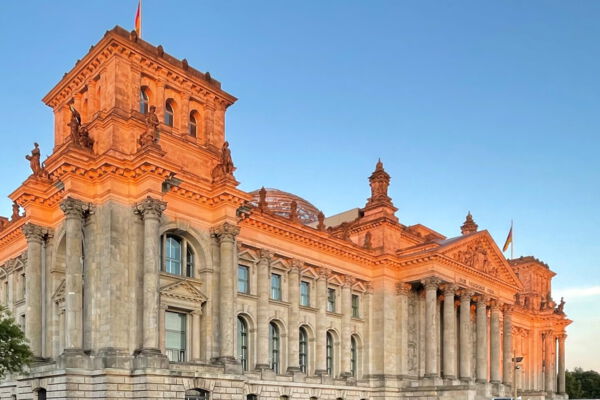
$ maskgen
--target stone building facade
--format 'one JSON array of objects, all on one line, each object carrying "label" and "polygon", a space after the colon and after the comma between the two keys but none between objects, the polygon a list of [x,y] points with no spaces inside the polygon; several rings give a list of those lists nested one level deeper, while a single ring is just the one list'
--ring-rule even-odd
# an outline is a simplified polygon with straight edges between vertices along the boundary
[{"label": "stone building facade", "polygon": [[483,399],[510,394],[515,386],[524,399],[565,399],[565,328],[570,322],[551,297],[552,270],[534,257],[507,260],[486,230],[480,231],[469,213],[458,237],[448,238],[423,225],[402,225],[387,191],[391,179],[380,161],[370,176],[371,196],[364,206],[327,218],[307,201],[288,193],[265,188],[249,193],[239,190],[224,129],[225,111],[237,99],[222,90],[218,81],[118,26],[104,35],[43,99],[55,115],[55,147],[43,164],[37,144],[28,159],[33,173],[9,196],[14,202],[13,217],[0,219],[0,298],[24,328],[36,360],[27,375],[6,377],[0,384],[0,399],[88,398],[280,400],[445,399]]}]

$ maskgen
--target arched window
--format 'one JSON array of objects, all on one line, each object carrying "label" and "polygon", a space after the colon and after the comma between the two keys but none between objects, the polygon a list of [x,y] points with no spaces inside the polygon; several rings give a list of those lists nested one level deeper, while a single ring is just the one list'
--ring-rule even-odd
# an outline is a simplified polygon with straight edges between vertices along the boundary
[{"label": "arched window", "polygon": [[199,389],[198,388],[194,389],[186,390],[185,395],[185,399],[188,400],[209,400],[210,396],[209,397],[209,392],[203,389]]},{"label": "arched window", "polygon": [[46,389],[42,388],[39,388],[37,391],[37,399],[40,400],[46,400]]},{"label": "arched window", "polygon": [[163,256],[162,269],[165,272],[176,275],[180,275],[188,277],[192,277],[194,273],[195,254],[193,249],[189,242],[183,238],[173,234],[169,233],[163,235],[162,252]]},{"label": "arched window", "polygon": [[246,322],[244,318],[238,315],[237,324],[237,328],[238,335],[237,340],[238,354],[243,370],[246,371],[248,370],[248,327]]},{"label": "arched window", "polygon": [[246,400],[258,400],[258,396],[255,394],[249,394],[246,396]]},{"label": "arched window", "polygon": [[308,365],[308,336],[305,328],[300,326],[299,331],[299,364],[300,368],[303,373],[307,373]]},{"label": "arched window", "polygon": [[327,332],[326,341],[326,364],[327,374],[331,376],[333,376],[334,370],[333,371],[334,359],[334,345],[333,336],[331,332]]},{"label": "arched window", "polygon": [[190,114],[189,119],[189,135],[193,137],[197,137],[197,121],[196,117],[197,113],[193,110]]},{"label": "arched window", "polygon": [[165,108],[164,121],[165,125],[172,127],[173,127],[174,121],[174,113],[173,104],[172,100],[167,100],[165,104]]},{"label": "arched window", "polygon": [[274,322],[271,322],[269,332],[269,347],[271,359],[271,368],[275,373],[279,373],[280,363],[280,335],[279,330],[277,326]]},{"label": "arched window", "polygon": [[140,110],[139,108],[140,113],[145,114],[148,112],[149,108],[149,98],[147,88],[143,87],[140,90]]},{"label": "arched window", "polygon": [[357,376],[358,351],[356,338],[353,335],[351,338],[351,347],[350,364],[351,371],[350,371],[352,376],[355,377]]}]

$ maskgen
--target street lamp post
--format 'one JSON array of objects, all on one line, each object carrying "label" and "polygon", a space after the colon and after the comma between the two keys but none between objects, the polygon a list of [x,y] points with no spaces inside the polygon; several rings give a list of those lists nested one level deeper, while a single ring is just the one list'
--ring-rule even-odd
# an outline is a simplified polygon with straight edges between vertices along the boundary
[{"label": "street lamp post", "polygon": [[519,368],[520,370],[520,366],[519,363],[522,362],[523,358],[522,356],[518,357],[515,356],[515,353],[513,353],[513,359],[512,357],[513,367],[513,399],[516,400],[517,398],[517,378],[516,373]]}]

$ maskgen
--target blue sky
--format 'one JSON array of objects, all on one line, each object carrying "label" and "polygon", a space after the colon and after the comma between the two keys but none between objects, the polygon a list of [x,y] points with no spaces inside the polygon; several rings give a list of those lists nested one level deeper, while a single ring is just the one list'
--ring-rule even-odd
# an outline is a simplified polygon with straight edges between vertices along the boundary
[{"label": "blue sky", "polygon": [[[512,218],[515,222],[515,255],[534,255],[548,263],[558,274],[554,281],[555,299],[566,296],[566,311],[575,322],[569,329],[567,366],[600,369],[600,358],[594,338],[600,333],[600,286],[599,237],[600,171],[599,144],[600,68],[600,2],[590,1],[337,1],[175,1],[144,0],[143,38],[203,71],[208,71],[240,100],[229,109],[226,128],[242,189],[274,187],[303,196],[329,215],[363,205],[370,192],[367,179],[380,156],[392,178],[390,192],[403,224],[422,223],[448,236],[455,236],[469,209],[482,230],[487,228],[501,246]],[[106,30],[118,24],[132,30],[137,0],[107,1],[42,1],[0,2],[0,76],[3,94],[0,98],[0,158],[0,215],[10,215],[10,203],[6,196],[30,174],[24,157],[35,140],[40,143],[44,157],[52,148],[53,122],[50,110],[40,100]]]}]

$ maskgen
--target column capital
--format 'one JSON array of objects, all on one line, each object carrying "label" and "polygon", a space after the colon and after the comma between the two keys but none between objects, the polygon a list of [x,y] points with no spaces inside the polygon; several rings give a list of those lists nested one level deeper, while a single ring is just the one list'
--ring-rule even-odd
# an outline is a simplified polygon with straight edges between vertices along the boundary
[{"label": "column capital", "polygon": [[557,337],[559,341],[560,342],[564,342],[566,340],[567,336],[567,334],[563,332],[564,333],[562,333],[558,335],[557,336]]},{"label": "column capital", "polygon": [[461,300],[461,302],[466,301],[470,301],[474,293],[473,291],[465,288],[461,288],[459,291],[459,295]]},{"label": "column capital", "polygon": [[240,232],[239,226],[227,222],[211,229],[211,234],[222,242],[234,242],[235,238]]},{"label": "column capital", "polygon": [[454,296],[456,292],[458,287],[454,284],[450,283],[443,285],[443,292],[445,297],[448,296],[448,297],[453,296]]},{"label": "column capital", "polygon": [[372,282],[369,281],[364,283],[365,289],[365,294],[369,295],[373,294],[373,290],[374,291]]},{"label": "column capital", "polygon": [[496,299],[492,298],[491,300],[490,298],[490,306],[491,312],[499,312],[501,309],[502,308],[502,304]]},{"label": "column capital", "polygon": [[290,263],[290,272],[295,273],[300,273],[304,266],[304,262],[300,260],[296,259],[292,259]]},{"label": "column capital", "polygon": [[477,293],[475,298],[475,302],[479,305],[481,304],[486,305],[489,299],[487,295],[481,293]]},{"label": "column capital", "polygon": [[67,218],[78,218],[80,219],[84,217],[84,215],[93,213],[93,205],[90,203],[86,203],[81,200],[72,197],[68,197],[60,203],[60,207],[63,212]]},{"label": "column capital", "polygon": [[269,264],[273,257],[273,252],[269,250],[265,249],[259,249],[259,262],[262,261],[267,261]]},{"label": "column capital", "polygon": [[331,270],[327,268],[323,267],[318,267],[317,266],[316,271],[318,275],[318,279],[323,279],[327,280],[331,274]]},{"label": "column capital", "polygon": [[505,317],[511,317],[514,309],[514,306],[510,304],[504,304],[502,308]]},{"label": "column capital", "polygon": [[41,243],[44,239],[47,233],[47,228],[31,223],[27,223],[22,226],[22,230],[28,242],[34,242]]},{"label": "column capital", "polygon": [[138,214],[143,218],[161,218],[162,212],[166,209],[167,203],[149,196],[148,197],[134,206],[134,213]]},{"label": "column capital", "polygon": [[422,280],[421,281],[426,290],[437,289],[440,284],[442,280],[436,277],[430,277]]},{"label": "column capital", "polygon": [[345,275],[343,278],[343,281],[342,288],[351,288],[356,282],[356,278],[353,277],[349,275]]},{"label": "column capital", "polygon": [[404,295],[404,296],[408,295],[411,289],[412,289],[412,285],[410,283],[402,282],[398,282],[396,285],[396,290],[398,295]]}]

